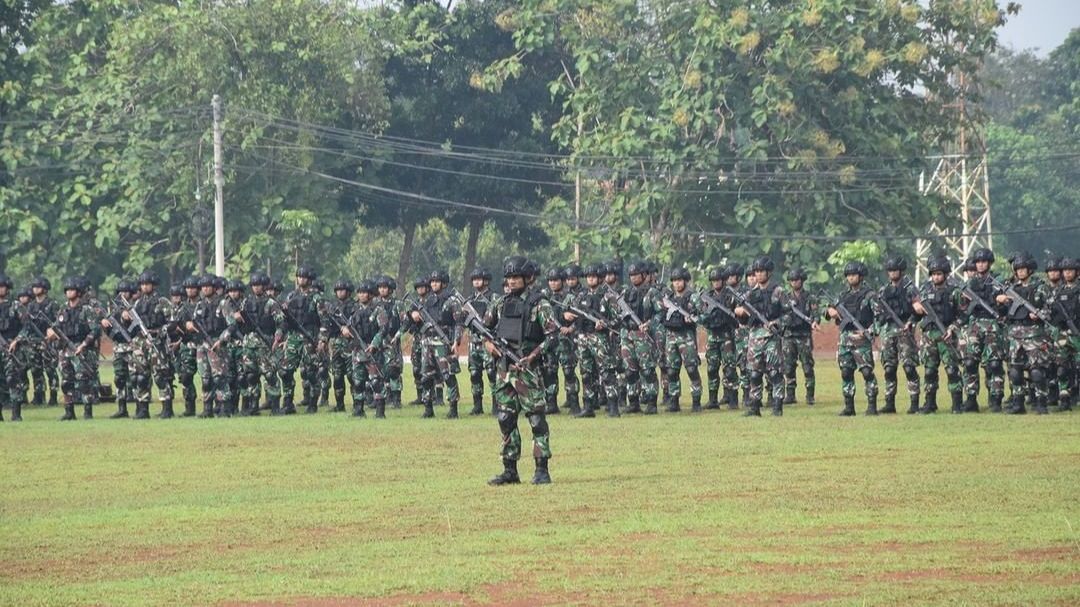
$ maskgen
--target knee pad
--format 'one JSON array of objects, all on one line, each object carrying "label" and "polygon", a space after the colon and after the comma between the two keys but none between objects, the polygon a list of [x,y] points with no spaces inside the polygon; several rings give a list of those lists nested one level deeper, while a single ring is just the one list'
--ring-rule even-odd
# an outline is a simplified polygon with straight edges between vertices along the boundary
[{"label": "knee pad", "polygon": [[915,377],[917,374],[917,367],[913,364],[909,364],[903,366],[904,372],[906,377]]},{"label": "knee pad", "polygon": [[639,373],[636,371],[628,371],[626,377],[626,384],[633,384],[639,381],[640,377]]},{"label": "knee pad", "polygon": [[[977,362],[965,361],[964,366],[964,373],[971,375],[977,375],[979,368]],[[990,371],[988,368],[988,372]]]},{"label": "knee pad", "polygon": [[1032,382],[1037,384],[1042,383],[1046,380],[1046,374],[1041,367],[1033,367],[1030,371],[1030,378]]},{"label": "knee pad", "polygon": [[1011,383],[1022,383],[1024,378],[1023,368],[1016,366],[1010,366],[1008,370],[1008,377]]},{"label": "knee pad", "polygon": [[534,435],[540,436],[547,435],[549,432],[548,424],[546,420],[546,416],[541,413],[528,415],[528,419],[531,428]]},{"label": "knee pad", "polygon": [[1075,376],[1075,371],[1068,365],[1060,365],[1057,370],[1057,378],[1061,380],[1070,380]]},{"label": "knee pad", "polygon": [[[474,384],[481,382],[483,378],[483,374],[482,370],[477,370],[473,371],[470,371],[470,382]],[[547,372],[546,368],[544,372]]]},{"label": "knee pad", "polygon": [[886,379],[894,382],[897,378],[897,367],[893,366],[885,366],[883,370],[883,374]]},{"label": "knee pad", "polygon": [[508,435],[516,426],[518,415],[516,411],[500,407],[496,416],[501,430]]},{"label": "knee pad", "polygon": [[785,362],[783,370],[783,374],[789,377],[794,377],[796,372],[797,367],[796,363],[793,359],[792,361]]},{"label": "knee pad", "polygon": [[854,381],[855,375],[855,370],[851,368],[841,368],[841,377],[843,381],[848,382]]},{"label": "knee pad", "polygon": [[764,378],[764,376],[761,372],[756,370],[752,370],[749,374],[749,379],[752,384],[758,384],[762,382]]},{"label": "knee pad", "polygon": [[[1001,361],[993,361],[988,364],[987,369],[989,375],[996,376],[1003,376],[1005,372],[1003,365]],[[975,363],[974,371],[972,372],[977,372],[977,363]]]},{"label": "knee pad", "polygon": [[860,368],[860,372],[865,381],[870,381],[874,376],[873,369],[868,367]]},{"label": "knee pad", "polygon": [[945,370],[947,378],[952,382],[959,381],[960,377],[960,371],[959,367],[955,366],[946,366]]},{"label": "knee pad", "polygon": [[256,373],[250,373],[245,376],[245,381],[248,386],[259,385],[259,375]]},{"label": "knee pad", "polygon": [[691,367],[687,369],[688,375],[692,381],[696,382],[700,382],[700,373],[698,367],[694,366],[696,367]]},{"label": "knee pad", "polygon": [[680,378],[680,373],[678,368],[669,368],[666,373],[668,381],[672,381],[677,382]]}]

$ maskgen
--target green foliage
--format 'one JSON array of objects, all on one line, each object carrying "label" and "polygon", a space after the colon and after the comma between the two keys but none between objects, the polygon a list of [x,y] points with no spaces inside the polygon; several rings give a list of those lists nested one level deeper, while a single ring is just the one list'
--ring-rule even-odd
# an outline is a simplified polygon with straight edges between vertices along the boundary
[{"label": "green foliage", "polygon": [[863,262],[872,269],[880,267],[883,255],[882,250],[876,242],[863,240],[857,240],[844,243],[835,249],[827,258],[828,264],[834,268],[834,277],[842,277],[842,268],[847,263],[855,261]]}]

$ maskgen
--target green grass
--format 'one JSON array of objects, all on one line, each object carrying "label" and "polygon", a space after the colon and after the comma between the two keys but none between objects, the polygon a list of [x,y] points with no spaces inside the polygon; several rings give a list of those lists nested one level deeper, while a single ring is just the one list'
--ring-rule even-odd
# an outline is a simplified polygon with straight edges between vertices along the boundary
[{"label": "green grass", "polygon": [[[385,422],[324,413],[313,416],[133,421],[105,419],[114,405],[101,405],[93,422],[56,423],[58,408],[28,408],[23,424],[0,423],[0,605],[204,605],[261,603],[306,605],[575,603],[582,604],[1080,604],[1080,416],[947,415],[837,418],[839,389],[835,366],[824,359],[819,366],[820,405],[790,407],[783,418],[745,419],[730,411],[586,420],[552,417],[553,486],[489,488],[484,481],[499,470],[497,426],[491,418],[420,420],[415,406],[393,411]],[[522,474],[532,476],[532,461],[522,461]]]}]

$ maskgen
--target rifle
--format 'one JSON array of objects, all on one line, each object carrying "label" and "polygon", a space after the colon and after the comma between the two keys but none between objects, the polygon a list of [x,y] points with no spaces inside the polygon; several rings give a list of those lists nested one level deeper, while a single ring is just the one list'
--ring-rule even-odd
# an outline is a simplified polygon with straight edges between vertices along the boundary
[{"label": "rifle", "polygon": [[139,329],[140,333],[145,337],[154,352],[160,360],[166,360],[165,356],[161,352],[153,336],[145,325],[140,316],[137,312],[134,305],[121,298],[119,302],[125,309],[133,320],[133,326]]},{"label": "rifle", "polygon": [[119,331],[122,336],[126,339],[128,343],[133,342],[133,338],[128,330],[123,325],[122,321],[115,316],[115,309],[106,316],[107,319],[112,327]]},{"label": "rifle", "polygon": [[978,305],[990,313],[993,318],[1000,320],[1001,316],[998,311],[994,308],[985,300],[977,294],[964,282],[957,282],[951,276],[946,283],[960,290],[963,297],[969,301]]},{"label": "rifle", "polygon": [[711,312],[715,310],[719,310],[733,319],[738,320],[737,317],[733,311],[725,306],[706,292],[703,292],[698,295],[708,311],[706,312]]},{"label": "rifle", "polygon": [[[371,344],[364,344],[360,336],[360,331],[353,326],[351,319],[346,317],[339,309],[329,316],[339,327],[348,329],[350,334],[350,339],[358,343],[365,348],[371,347]],[[383,377],[381,369],[369,357],[367,366],[369,373],[379,378]]]},{"label": "rifle", "polygon": [[[31,319],[39,318],[46,324],[48,329],[52,330],[54,334],[58,336],[63,345],[63,350],[73,350],[77,347],[63,331],[59,327],[55,321],[50,321],[45,317],[43,313],[39,311],[38,313],[31,315]],[[34,324],[35,331],[47,342],[47,336]],[[101,356],[99,351],[99,357]]]},{"label": "rifle", "polygon": [[[884,307],[885,311],[889,314],[890,318],[897,327],[902,330],[906,330],[908,327],[908,323],[903,322],[895,311],[881,295],[879,292],[875,291],[871,295],[875,299]],[[900,286],[902,287],[906,286],[906,284]]]},{"label": "rifle", "polygon": [[629,318],[634,325],[633,330],[648,340],[655,348],[657,345],[648,332],[641,329],[641,325],[644,323],[625,299],[621,293],[616,292],[616,303],[622,318]]},{"label": "rifle", "polygon": [[1080,330],[1078,330],[1077,326],[1073,320],[1062,305],[1060,300],[1055,298],[1055,304],[1065,320],[1067,327],[1073,336],[1080,336]]},{"label": "rifle", "polygon": [[269,299],[282,313],[285,317],[301,334],[309,344],[316,344],[317,340],[304,326],[297,321],[295,317],[291,314],[286,306],[284,306],[273,297],[269,297]]},{"label": "rifle", "polygon": [[725,286],[725,290],[729,291],[733,295],[740,305],[745,308],[766,328],[771,332],[776,333],[777,329],[776,325],[770,322],[765,315],[748,301],[748,297],[739,293],[730,286]]},{"label": "rifle", "polygon": [[[944,338],[948,332],[933,306],[927,304],[923,304],[923,307],[927,315],[942,334],[942,339],[947,348],[958,362],[961,358],[959,353],[953,345]],[[921,296],[918,301],[922,303]]]},{"label": "rifle", "polygon": [[[449,346],[454,346],[457,344],[448,337],[442,328],[435,320],[427,309],[418,301],[413,310],[419,313],[424,324],[421,329],[429,327],[434,330],[437,336]],[[459,299],[461,294],[455,293],[450,296],[452,300],[456,295]]]},{"label": "rifle", "polygon": [[554,305],[592,322],[607,325],[610,323],[601,319],[587,310],[571,303],[563,303],[549,298],[549,302]]},{"label": "rifle", "polygon": [[505,356],[511,363],[532,376],[536,376],[534,372],[521,364],[523,357],[516,352],[509,341],[494,334],[483,322],[475,308],[468,302],[463,300],[459,294],[455,293],[452,297],[460,304],[465,314],[464,324],[472,332],[493,344],[501,356]]},{"label": "rifle", "polygon": [[830,301],[836,301],[831,306],[839,312],[843,321],[844,322],[855,326],[858,331],[866,333],[869,332],[846,307],[841,301],[841,297],[834,297],[830,296],[826,299]]},{"label": "rifle", "polygon": [[669,319],[676,313],[680,314],[686,321],[696,323],[698,318],[672,300],[669,295],[665,294],[661,300],[661,305],[667,310],[666,319]]},{"label": "rifle", "polygon": [[1007,285],[1002,283],[995,278],[991,276],[990,279],[995,286],[1003,290],[1005,295],[1012,299],[1008,314],[1011,316],[1016,312],[1019,307],[1023,307],[1032,315],[1044,323],[1049,323],[1046,312],[1037,308],[1026,299],[1019,294],[1012,285]]}]

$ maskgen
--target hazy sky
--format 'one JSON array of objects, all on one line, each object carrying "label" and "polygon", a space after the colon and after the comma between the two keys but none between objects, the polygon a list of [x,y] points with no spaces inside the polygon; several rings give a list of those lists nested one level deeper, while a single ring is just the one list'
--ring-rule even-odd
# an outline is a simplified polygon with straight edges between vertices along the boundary
[{"label": "hazy sky", "polygon": [[[1045,56],[1063,41],[1071,30],[1080,26],[1080,0],[1018,0],[1022,7],[1019,15],[1012,16],[1000,32],[1001,42],[1018,50],[1036,47],[1038,56]],[[1006,0],[1000,0],[999,5],[1004,6]]]}]

